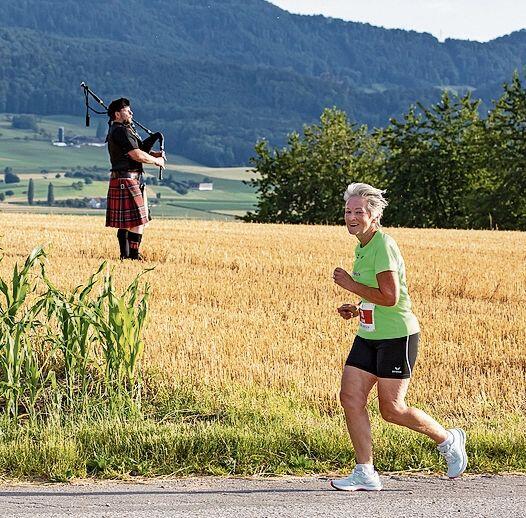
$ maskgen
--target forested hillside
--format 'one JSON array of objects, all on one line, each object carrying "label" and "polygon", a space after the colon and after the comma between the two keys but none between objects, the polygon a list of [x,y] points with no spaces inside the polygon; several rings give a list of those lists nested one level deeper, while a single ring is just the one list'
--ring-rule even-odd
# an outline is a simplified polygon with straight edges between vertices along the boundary
[{"label": "forested hillside", "polygon": [[484,99],[483,110],[500,94],[502,81],[509,80],[514,69],[522,67],[526,57],[526,33],[522,31],[485,44],[452,40],[440,43],[433,36],[325,18],[292,15],[263,0],[91,0],[88,4],[77,0],[3,0],[0,15],[0,111],[20,113],[79,114],[83,111],[79,82],[85,81],[106,100],[123,95],[131,97],[138,120],[166,133],[168,149],[211,165],[246,163],[258,138],[266,137],[273,145],[283,143],[287,133],[317,119],[326,106],[336,106],[346,111],[352,120],[372,126],[386,126],[389,117],[401,115],[416,99],[426,103],[436,101],[446,86],[462,93],[469,89]]}]

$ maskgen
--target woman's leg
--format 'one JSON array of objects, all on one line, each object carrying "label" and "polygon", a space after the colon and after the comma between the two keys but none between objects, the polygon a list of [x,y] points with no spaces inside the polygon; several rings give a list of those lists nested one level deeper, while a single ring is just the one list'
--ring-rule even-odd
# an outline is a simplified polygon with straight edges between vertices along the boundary
[{"label": "woman's leg", "polygon": [[421,410],[413,407],[408,407],[405,402],[405,397],[410,383],[410,379],[400,379],[378,378],[378,394],[380,411],[382,416],[386,421],[406,427],[426,435],[439,444],[445,441],[449,436],[448,431],[430,416]]},{"label": "woman's leg", "polygon": [[341,384],[340,400],[344,409],[347,427],[355,452],[356,464],[373,464],[371,429],[368,413],[366,407],[368,396],[372,388],[377,380],[376,376],[360,369],[346,365],[343,372]]},{"label": "woman's leg", "polygon": [[456,428],[447,430],[426,413],[416,408],[407,407],[405,399],[410,379],[396,379],[378,378],[378,394],[381,414],[385,420],[411,429],[426,435],[437,443],[439,452],[446,460],[448,467],[447,473],[450,478],[455,478],[462,474],[466,468],[468,460],[466,450],[466,434],[462,429]]}]

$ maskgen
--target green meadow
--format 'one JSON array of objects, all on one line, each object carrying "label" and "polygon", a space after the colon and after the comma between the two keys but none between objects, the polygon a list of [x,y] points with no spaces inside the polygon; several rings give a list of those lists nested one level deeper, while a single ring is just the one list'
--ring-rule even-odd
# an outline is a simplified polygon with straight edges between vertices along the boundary
[{"label": "green meadow", "polygon": [[[46,202],[49,183],[53,184],[55,200],[106,197],[107,181],[94,181],[78,190],[71,185],[80,179],[63,177],[66,171],[95,167],[109,170],[109,159],[105,147],[83,146],[77,147],[73,146],[61,147],[53,146],[51,141],[57,139],[59,127],[63,127],[66,138],[76,136],[95,136],[98,122],[104,117],[92,118],[92,126],[85,128],[83,117],[63,116],[53,116],[37,117],[38,132],[27,129],[13,129],[9,114],[0,114],[0,173],[10,166],[13,173],[19,176],[21,181],[15,184],[0,183],[0,193],[12,191],[0,205],[0,210],[20,212],[98,214],[104,216],[104,209],[71,209],[59,207],[47,207],[36,203],[31,208],[27,201],[28,179],[33,178],[35,189],[34,202]],[[252,188],[245,184],[253,175],[246,167],[224,168],[210,168],[178,155],[169,154],[166,173],[175,173],[175,180],[199,183],[205,180],[213,182],[213,191],[202,191],[191,189],[183,196],[167,186],[148,185],[147,192],[150,199],[156,198],[157,202],[152,205],[152,217],[169,218],[216,219],[228,220],[244,214],[255,207],[256,196]],[[148,175],[157,176],[158,172],[155,168],[146,167]]]}]

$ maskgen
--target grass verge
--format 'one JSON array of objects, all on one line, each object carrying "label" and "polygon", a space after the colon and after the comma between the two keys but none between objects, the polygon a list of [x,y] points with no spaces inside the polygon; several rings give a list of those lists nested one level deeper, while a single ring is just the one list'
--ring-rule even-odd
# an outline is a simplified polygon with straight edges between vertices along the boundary
[{"label": "grass verge", "polygon": [[[102,401],[90,417],[72,415],[14,425],[4,420],[0,427],[0,474],[9,478],[66,481],[77,477],[126,478],[135,476],[242,475],[274,475],[348,471],[354,463],[353,452],[346,433],[342,416],[321,415],[316,409],[299,404],[294,397],[232,386],[217,394],[211,390],[179,386],[164,390],[144,402],[144,413],[125,417],[112,415]],[[468,431],[469,473],[491,472],[526,472],[526,442],[524,434],[524,418],[510,416],[494,423],[461,423]],[[372,404],[376,468],[383,472],[408,471],[443,473],[445,467],[432,442],[419,434],[382,422]]]}]

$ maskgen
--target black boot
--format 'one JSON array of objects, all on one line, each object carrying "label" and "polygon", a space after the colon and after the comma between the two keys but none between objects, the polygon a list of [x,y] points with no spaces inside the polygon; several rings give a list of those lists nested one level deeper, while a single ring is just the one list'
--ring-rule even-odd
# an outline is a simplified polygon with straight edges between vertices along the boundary
[{"label": "black boot", "polygon": [[129,258],[128,230],[126,229],[119,229],[117,233],[118,241],[119,241],[120,253],[120,259],[125,259]]},{"label": "black boot", "polygon": [[129,258],[135,260],[140,259],[139,251],[139,247],[142,239],[142,236],[143,235],[129,231],[128,232]]}]

